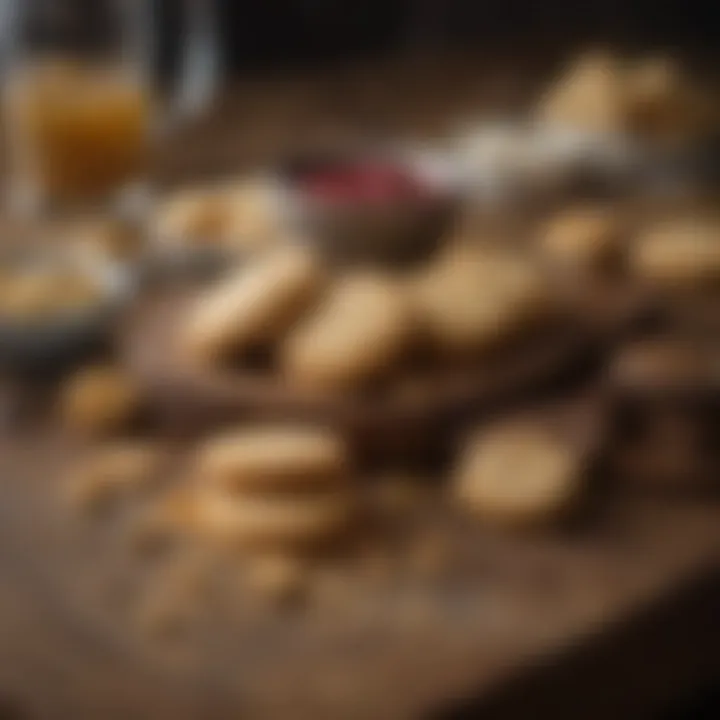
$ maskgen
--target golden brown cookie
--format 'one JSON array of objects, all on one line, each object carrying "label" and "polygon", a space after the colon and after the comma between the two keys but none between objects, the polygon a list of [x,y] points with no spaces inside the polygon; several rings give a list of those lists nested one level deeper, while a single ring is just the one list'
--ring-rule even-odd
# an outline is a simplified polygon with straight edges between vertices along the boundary
[{"label": "golden brown cookie", "polygon": [[649,228],[638,236],[630,249],[630,268],[634,275],[641,280],[653,285],[664,288],[680,288],[691,289],[717,283],[720,279],[720,226],[716,222],[690,219],[686,220],[667,221]]},{"label": "golden brown cookie", "polygon": [[537,110],[537,118],[541,121],[550,124],[595,133],[609,133],[622,132],[626,125],[626,100],[625,79],[621,63],[609,52],[589,52],[577,58],[541,100]]},{"label": "golden brown cookie", "polygon": [[218,188],[203,188],[182,191],[172,196],[161,204],[154,220],[152,230],[154,235],[165,241],[182,244],[195,245],[206,244],[211,245],[219,242],[226,232],[231,217],[230,208],[223,193]]},{"label": "golden brown cookie", "polygon": [[581,459],[576,450],[541,426],[518,424],[483,430],[471,437],[463,450],[454,482],[454,494],[459,505],[482,520],[501,525],[514,526],[533,525],[557,519],[577,497],[580,487],[582,466]]},{"label": "golden brown cookie", "polygon": [[542,228],[539,239],[540,249],[550,261],[559,266],[573,270],[594,271],[605,269],[618,259],[621,249],[622,221],[615,210],[609,208],[585,207],[562,212],[554,217]]},{"label": "golden brown cookie", "polygon": [[193,359],[206,363],[217,363],[228,353],[279,340],[324,289],[325,277],[322,268],[312,254],[300,247],[287,247],[244,266],[201,297],[190,313],[184,333],[184,346]]},{"label": "golden brown cookie", "polygon": [[179,192],[162,203],[153,222],[152,233],[159,241],[180,247],[196,248],[220,246],[240,249],[255,250],[267,247],[280,236],[282,229],[282,219],[279,206],[269,183],[253,179],[244,179],[214,187],[193,189]]},{"label": "golden brown cookie", "polygon": [[338,280],[325,299],[288,339],[281,351],[282,368],[289,382],[308,388],[323,390],[355,390],[368,380],[381,376],[392,369],[408,347],[415,327],[411,307],[403,287],[397,282],[379,275],[357,273]]},{"label": "golden brown cookie", "polygon": [[308,427],[279,426],[275,427],[243,428],[209,439],[198,451],[195,467],[196,477],[200,482],[219,485],[237,490],[275,490],[279,488],[293,489],[322,487],[344,481],[348,473],[348,456],[344,442],[333,431]]},{"label": "golden brown cookie", "polygon": [[548,314],[554,302],[549,284],[541,268],[532,260],[508,252],[477,248],[433,267],[416,282],[413,294],[418,319],[431,339],[440,349],[453,353],[488,349],[521,332]]},{"label": "golden brown cookie", "polygon": [[274,494],[266,497],[257,495],[230,495],[210,489],[198,493],[199,522],[201,530],[207,537],[225,544],[250,548],[281,547],[296,549],[330,540],[350,527],[355,504],[354,497],[347,491],[305,495],[290,495]]}]

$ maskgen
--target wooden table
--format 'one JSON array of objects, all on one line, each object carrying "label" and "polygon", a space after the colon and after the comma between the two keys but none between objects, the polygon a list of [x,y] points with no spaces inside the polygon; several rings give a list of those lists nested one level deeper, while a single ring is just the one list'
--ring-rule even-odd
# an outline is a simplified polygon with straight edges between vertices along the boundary
[{"label": "wooden table", "polygon": [[[127,615],[120,559],[79,535],[55,503],[58,475],[73,449],[53,431],[36,430],[5,435],[0,444],[0,717],[63,720],[261,718],[385,718],[452,717],[461,710],[486,717],[634,718],[646,716],[682,693],[720,676],[720,504],[710,500],[637,497],[621,491],[605,501],[583,530],[571,536],[502,537],[475,527],[445,528],[465,564],[461,573],[417,585],[398,576],[386,587],[362,587],[338,606],[245,619],[236,627],[216,626],[186,652],[158,652],[134,631]],[[181,136],[159,165],[161,178],[177,179],[246,167],[312,141],[359,135],[366,119],[374,121],[377,131],[408,129],[425,136],[492,95],[493,87],[510,102],[519,92],[508,83],[498,83],[464,59],[454,64],[406,66],[380,74],[351,68],[338,75],[243,84],[217,115]]]},{"label": "wooden table", "polygon": [[38,434],[4,443],[1,451],[0,560],[4,579],[0,587],[0,685],[3,701],[37,718],[286,718],[417,718],[450,711],[471,701],[489,717],[549,716],[573,718],[641,717],[703,683],[710,683],[720,671],[718,605],[720,601],[720,507],[715,503],[614,496],[580,532],[564,537],[503,537],[472,527],[448,527],[447,534],[461,559],[456,570],[428,582],[397,577],[384,586],[362,583],[339,604],[312,603],[304,610],[254,615],[239,610],[237,625],[203,625],[203,638],[178,653],[139,633],[131,614],[143,592],[125,581],[123,552],[103,535],[78,535],[72,519],[57,510],[58,469],[65,465],[69,452],[56,437]]}]

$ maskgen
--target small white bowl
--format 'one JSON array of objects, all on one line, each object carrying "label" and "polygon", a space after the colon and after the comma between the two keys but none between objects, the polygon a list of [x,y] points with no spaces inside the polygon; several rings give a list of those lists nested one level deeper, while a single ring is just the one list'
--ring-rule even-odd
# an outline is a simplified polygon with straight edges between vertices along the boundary
[{"label": "small white bowl", "polygon": [[101,263],[95,258],[69,253],[62,255],[44,253],[42,257],[34,257],[26,254],[9,256],[0,259],[0,265],[9,268],[46,268],[51,272],[55,267],[90,276],[97,284],[99,292],[97,302],[81,309],[69,310],[29,321],[23,318],[0,317],[0,366],[10,371],[32,372],[59,369],[80,360],[86,354],[101,346],[110,336],[120,313],[133,298],[136,285],[132,275],[125,269],[109,263]]},{"label": "small white bowl", "polygon": [[[146,263],[148,273],[154,277],[167,278],[211,278],[244,259],[253,252],[254,242],[243,242],[240,233],[234,239],[229,236],[207,239],[182,237],[182,229],[169,226],[156,216],[149,222],[148,235],[148,248]],[[233,192],[240,192],[245,188],[256,187],[267,207],[264,211],[274,218],[271,222],[277,224],[276,233],[280,234],[284,225],[282,199],[274,179],[263,174],[242,179],[242,183],[235,187],[227,182],[219,182],[215,184],[180,192],[174,199],[181,202],[185,199],[190,202],[205,200],[211,202],[225,194],[230,203]]]}]

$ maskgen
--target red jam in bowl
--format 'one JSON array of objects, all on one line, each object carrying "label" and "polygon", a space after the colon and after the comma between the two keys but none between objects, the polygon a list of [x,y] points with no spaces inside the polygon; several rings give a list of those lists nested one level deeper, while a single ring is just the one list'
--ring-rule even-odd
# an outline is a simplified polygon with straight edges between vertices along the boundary
[{"label": "red jam in bowl", "polygon": [[383,204],[422,199],[431,195],[431,189],[408,168],[388,162],[370,160],[364,161],[329,164],[307,170],[297,178],[298,184],[302,191],[313,198],[325,202],[345,204],[350,203],[360,203]]}]

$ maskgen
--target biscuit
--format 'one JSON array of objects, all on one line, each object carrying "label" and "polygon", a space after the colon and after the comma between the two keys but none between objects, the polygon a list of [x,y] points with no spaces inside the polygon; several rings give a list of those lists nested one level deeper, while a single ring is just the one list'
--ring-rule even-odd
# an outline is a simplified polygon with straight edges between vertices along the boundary
[{"label": "biscuit", "polygon": [[198,451],[195,467],[196,476],[199,481],[236,489],[275,489],[280,488],[321,487],[343,481],[348,473],[348,455],[344,442],[332,431],[314,428],[286,426],[242,429],[209,439]]},{"label": "biscuit", "polygon": [[511,526],[526,526],[553,520],[568,508],[577,495],[580,487],[581,458],[575,450],[541,427],[529,425],[512,425],[479,432],[470,439],[462,453],[453,488],[457,502],[472,514],[487,522]]},{"label": "biscuit", "polygon": [[206,363],[218,362],[228,353],[247,349],[257,345],[278,340],[294,323],[323,290],[325,281],[322,269],[312,254],[300,247],[288,247],[253,262],[237,271],[203,296],[191,310],[184,332],[184,347],[192,359]]},{"label": "biscuit", "polygon": [[720,281],[720,226],[713,222],[698,220],[677,220],[651,227],[639,236],[630,248],[630,269],[636,277],[652,285],[664,288],[695,288]]},{"label": "biscuit", "polygon": [[620,243],[621,231],[619,219],[610,210],[587,207],[563,212],[551,219],[542,230],[539,239],[540,248],[550,261],[565,268],[590,271],[600,270],[608,267],[620,255]]},{"label": "biscuit", "polygon": [[199,520],[201,531],[210,539],[240,547],[254,548],[273,547],[284,547],[297,548],[329,540],[337,536],[350,526],[355,499],[348,492],[337,492],[304,496],[275,494],[267,497],[252,495],[228,495],[211,489],[207,489],[198,495]]},{"label": "biscuit", "polygon": [[627,121],[625,78],[623,69],[617,59],[605,52],[591,52],[580,56],[548,91],[538,105],[536,116],[541,122],[580,130],[592,133],[612,134],[624,131]]},{"label": "biscuit", "polygon": [[61,415],[66,427],[84,434],[108,434],[123,430],[138,416],[142,405],[142,396],[139,388],[133,379],[119,368],[98,366],[83,369],[69,379],[61,390],[60,405]]},{"label": "biscuit", "polygon": [[281,349],[282,368],[289,381],[308,388],[330,391],[356,389],[366,381],[381,375],[399,361],[411,341],[414,325],[411,308],[403,288],[396,282],[378,275],[356,274],[339,280],[315,312],[295,330]]},{"label": "biscuit", "polygon": [[451,352],[465,352],[490,348],[523,330],[546,314],[552,302],[550,287],[541,269],[530,260],[500,251],[478,249],[471,253],[440,263],[418,279],[413,292],[417,316],[433,343],[442,349]]},{"label": "biscuit", "polygon": [[275,202],[271,186],[267,183],[254,180],[244,180],[212,188],[206,188],[183,191],[165,201],[156,215],[152,230],[155,237],[162,242],[179,245],[203,247],[219,246],[252,250],[263,248],[279,237],[282,227],[279,207]]},{"label": "biscuit", "polygon": [[174,243],[200,244],[217,242],[225,233],[231,217],[229,205],[220,191],[216,189],[195,189],[180,192],[165,201],[161,206],[154,220],[153,233],[157,238]]}]

